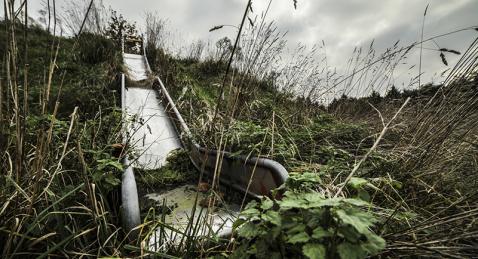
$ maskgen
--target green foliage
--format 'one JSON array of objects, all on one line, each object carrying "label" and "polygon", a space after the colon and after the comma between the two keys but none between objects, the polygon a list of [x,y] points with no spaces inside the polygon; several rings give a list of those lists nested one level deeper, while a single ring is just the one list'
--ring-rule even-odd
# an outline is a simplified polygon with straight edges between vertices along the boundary
[{"label": "green foliage", "polygon": [[288,178],[286,184],[289,188],[300,191],[313,191],[316,189],[317,185],[322,183],[320,177],[321,176],[317,173],[305,172],[301,173],[291,173]]},{"label": "green foliage", "polygon": [[[6,141],[0,140],[2,152],[0,183],[6,183],[0,191],[0,203],[5,204],[0,217],[1,226],[0,237],[3,256],[9,258],[27,254],[37,257],[49,257],[55,254],[69,257],[81,254],[118,255],[119,244],[123,238],[119,218],[118,186],[122,168],[117,158],[111,155],[111,144],[118,143],[121,114],[118,110],[115,95],[112,90],[120,66],[116,48],[109,49],[110,53],[93,51],[103,51],[112,42],[100,36],[86,35],[75,45],[75,39],[54,36],[37,28],[28,28],[28,49],[24,50],[23,26],[17,24],[16,36],[19,58],[16,63],[17,73],[12,75],[21,87],[17,103],[23,103],[23,94],[27,94],[28,110],[21,110],[23,124],[0,123],[0,138],[6,137]],[[23,135],[21,147],[24,147],[20,166],[8,166],[8,160],[19,156],[15,142],[17,135],[16,126],[20,126]],[[44,113],[38,99],[45,99],[47,88],[50,96]],[[28,55],[28,77],[25,76],[24,56],[25,50]],[[5,30],[0,30],[0,41],[7,43]],[[51,80],[51,85],[47,85],[49,68],[54,68]],[[13,110],[13,99],[9,100],[3,107]],[[0,55],[5,56],[4,44],[0,44]],[[52,63],[58,47],[56,63]],[[10,226],[16,226],[14,232],[10,231]],[[16,196],[15,203],[9,201]],[[53,109],[58,101],[58,109]]]},{"label": "green foliage", "polygon": [[274,155],[273,157],[279,161],[282,161],[293,158],[297,155],[297,148],[291,139],[284,136],[287,135],[278,134],[272,135],[272,131],[269,127],[265,127],[250,121],[243,121],[235,120],[225,135],[230,140],[229,149],[236,154],[249,154],[258,155],[259,153],[264,154],[270,153],[271,149],[272,138],[274,137]]},{"label": "green foliage", "polygon": [[[241,214],[240,219],[235,223],[240,245],[233,253],[233,258],[340,258],[344,259],[355,258],[363,258],[379,253],[385,246],[385,240],[373,233],[371,229],[377,221],[373,215],[366,210],[372,205],[358,198],[327,198],[321,193],[312,191],[311,185],[320,183],[320,178],[309,173],[299,175],[291,175],[291,179],[287,182],[282,200],[265,198],[259,203],[254,201],[248,204]],[[365,183],[355,178],[352,184],[358,188]]]},{"label": "green foliage", "polygon": [[371,94],[368,98],[368,101],[373,104],[379,104],[382,99],[381,95],[376,91],[374,90],[372,90]]},{"label": "green foliage", "polygon": [[159,169],[152,170],[136,169],[135,170],[137,181],[141,188],[155,190],[173,185],[181,184],[191,182],[199,177],[199,174],[189,158],[188,153],[184,150],[177,150],[168,156],[167,160],[167,164]]},{"label": "green foliage", "polygon": [[117,50],[112,41],[108,39],[103,36],[90,33],[82,33],[79,37],[78,41],[79,45],[79,57],[81,61],[87,64],[95,64],[112,61]]},{"label": "green foliage", "polygon": [[[42,95],[45,95],[49,66],[56,52],[56,47],[59,47],[52,77],[49,102],[47,107],[49,112],[53,111],[57,98],[59,98],[59,107],[57,117],[66,118],[70,115],[74,107],[78,106],[83,119],[91,119],[95,117],[100,107],[104,109],[115,105],[115,100],[119,100],[119,92],[114,90],[120,85],[115,78],[121,67],[121,60],[120,49],[112,46],[112,42],[103,36],[86,33],[81,35],[76,45],[74,38],[55,37],[47,32],[36,28],[29,28],[28,35],[28,94],[29,111],[34,115],[40,115],[41,107],[38,101]],[[23,66],[19,66],[18,71],[19,84],[23,84],[24,72]],[[17,46],[24,46],[24,37],[17,37]],[[5,31],[0,32],[0,41],[6,41]],[[5,44],[0,44],[0,55],[4,55]],[[18,55],[18,63],[22,64],[24,55]],[[22,31],[18,28],[17,35],[23,35]],[[23,92],[20,99],[23,103]]]},{"label": "green foliage", "polygon": [[115,42],[117,46],[121,46],[121,37],[124,36],[128,35],[133,36],[137,36],[137,32],[136,25],[137,24],[128,22],[123,16],[123,15],[117,13],[116,11],[112,10],[111,13],[110,20],[108,24],[108,27],[106,31],[106,35]]},{"label": "green foliage", "polygon": [[401,97],[401,93],[400,92],[395,86],[396,85],[392,85],[392,86],[387,93],[386,92],[385,98],[392,99],[397,99]]},{"label": "green foliage", "polygon": [[93,156],[95,163],[92,167],[92,174],[91,172],[92,179],[97,185],[107,193],[113,190],[118,187],[121,183],[121,175],[123,171],[123,166],[117,158],[113,157],[109,154],[101,151],[91,150],[86,152],[89,153]]},{"label": "green foliage", "polygon": [[365,138],[369,135],[368,129],[364,125],[340,122],[328,115],[322,114],[313,119],[310,123],[298,126],[290,135],[293,140],[300,149],[300,156],[302,160],[318,163],[331,166],[347,167],[354,162],[356,151],[360,152],[368,147],[372,144],[370,140]]},{"label": "green foliage", "polygon": [[218,76],[225,71],[226,64],[224,62],[212,60],[213,59],[209,59],[202,62],[200,63],[199,68],[199,69],[203,75],[216,76]]}]

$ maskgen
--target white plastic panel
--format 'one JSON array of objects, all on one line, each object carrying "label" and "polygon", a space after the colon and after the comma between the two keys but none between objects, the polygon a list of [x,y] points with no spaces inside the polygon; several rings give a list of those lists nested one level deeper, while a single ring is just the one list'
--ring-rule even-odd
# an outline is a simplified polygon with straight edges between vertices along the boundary
[{"label": "white plastic panel", "polygon": [[173,150],[181,148],[181,144],[178,138],[176,131],[159,100],[156,97],[155,91],[151,89],[137,88],[130,87],[125,90],[125,103],[128,123],[129,143],[137,155],[137,159],[134,163],[135,167],[147,169],[154,169],[159,168],[164,165],[168,154]]}]

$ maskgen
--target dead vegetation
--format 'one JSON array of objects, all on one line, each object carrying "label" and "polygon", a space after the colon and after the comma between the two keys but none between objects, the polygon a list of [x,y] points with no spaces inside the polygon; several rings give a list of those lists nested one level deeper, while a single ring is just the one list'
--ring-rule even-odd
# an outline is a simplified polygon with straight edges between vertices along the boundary
[{"label": "dead vegetation", "polygon": [[[291,173],[290,180],[282,187],[283,199],[267,198],[247,205],[234,238],[227,240],[211,237],[201,240],[187,234],[180,246],[166,251],[147,251],[147,239],[156,228],[167,228],[159,211],[148,212],[138,236],[124,232],[120,226],[118,192],[122,166],[110,145],[120,142],[120,117],[116,76],[121,67],[117,51],[108,52],[118,39],[109,40],[96,34],[106,32],[100,5],[75,11],[67,27],[76,32],[90,32],[71,39],[56,37],[28,24],[28,19],[13,19],[16,12],[12,1],[6,1],[1,37],[2,72],[0,82],[0,181],[4,186],[0,191],[0,238],[2,257],[9,258],[30,255],[41,257],[122,256],[152,254],[165,257],[182,256],[294,257],[320,255],[330,258],[360,258],[372,255],[389,258],[404,257],[441,257],[468,258],[476,256],[478,244],[477,208],[478,114],[477,68],[478,42],[474,42],[441,85],[420,85],[418,77],[410,78],[410,86],[418,85],[416,90],[399,91],[392,83],[393,73],[412,49],[439,36],[404,46],[398,43],[378,55],[371,44],[368,49],[355,49],[344,73],[340,74],[328,65],[324,42],[310,49],[300,45],[288,62],[279,61],[285,46],[283,35],[267,18],[267,12],[257,17],[248,3],[235,40],[223,38],[209,50],[204,42],[194,43],[185,58],[170,55],[164,41],[168,34],[163,20],[152,14],[147,14],[146,47],[152,69],[162,78],[198,141],[207,147],[252,156],[268,157],[281,162]],[[143,171],[143,184],[162,185],[171,183]],[[173,183],[190,177],[178,174],[177,168],[165,168]],[[446,63],[445,53],[457,54],[455,50],[439,48],[440,58]],[[45,23],[49,29],[59,16],[51,13]],[[221,25],[210,31],[220,31]],[[178,161],[178,168],[186,165]]]}]

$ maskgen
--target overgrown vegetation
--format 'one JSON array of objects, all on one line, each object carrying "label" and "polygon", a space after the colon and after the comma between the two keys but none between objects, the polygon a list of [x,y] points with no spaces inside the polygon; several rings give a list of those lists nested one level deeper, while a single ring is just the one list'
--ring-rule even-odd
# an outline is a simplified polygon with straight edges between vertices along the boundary
[{"label": "overgrown vegetation", "polygon": [[[418,89],[400,91],[386,78],[418,43],[401,47],[397,44],[379,56],[370,44],[369,50],[357,49],[348,63],[348,75],[339,75],[322,62],[313,62],[318,50],[301,47],[286,65],[278,63],[286,42],[273,24],[255,16],[249,0],[236,41],[222,37],[207,56],[204,43],[195,42],[186,56],[173,56],[164,44],[165,22],[153,14],[147,14],[146,49],[152,68],[163,80],[198,142],[207,148],[228,151],[236,155],[268,157],[281,162],[291,172],[288,181],[270,196],[247,204],[235,224],[233,236],[226,239],[215,236],[194,237],[196,227],[191,222],[179,246],[157,251],[148,251],[148,239],[157,228],[181,232],[164,223],[164,211],[148,210],[139,232],[125,233],[120,224],[119,186],[123,167],[117,144],[122,142],[118,74],[122,71],[120,45],[123,32],[136,34],[135,26],[113,11],[109,25],[100,17],[104,10],[97,6],[92,8],[98,19],[91,19],[88,13],[76,13],[69,26],[79,37],[69,38],[50,34],[50,21],[44,21],[48,31],[11,18],[16,14],[13,6],[8,5],[0,34],[2,65],[0,83],[0,183],[0,247],[4,258],[25,256],[48,257],[120,257],[150,254],[160,257],[188,257],[229,256],[235,258],[295,258],[438,257],[470,258],[478,253],[477,197],[478,85],[477,69],[478,41],[474,42],[441,85],[418,85]],[[158,170],[138,170],[136,177],[142,192],[167,188],[183,182],[197,182],[198,175],[184,151],[170,157],[168,165]],[[461,55],[459,51],[440,48],[442,62],[447,65],[445,54]],[[329,103],[321,101],[333,89],[340,93]],[[77,26],[82,16],[87,16],[85,28]],[[364,97],[355,97],[354,93],[370,94]],[[388,88],[384,97],[378,92]],[[224,26],[215,26],[211,31],[219,30]]]},{"label": "overgrown vegetation", "polygon": [[158,169],[143,169],[137,168],[135,171],[138,186],[138,188],[142,193],[153,192],[156,190],[164,190],[178,185],[182,183],[189,183],[193,184],[197,182],[199,175],[197,170],[191,162],[187,152],[183,150],[176,150],[168,156],[166,165]]},{"label": "overgrown vegetation", "polygon": [[[356,50],[356,56],[348,63],[352,76],[339,76],[321,68],[312,61],[313,52],[302,52],[293,58],[292,65],[277,69],[274,60],[281,53],[283,41],[273,26],[250,15],[253,23],[236,36],[241,38],[230,74],[223,78],[228,66],[221,53],[232,50],[232,41],[221,39],[215,48],[195,59],[168,55],[166,49],[159,46],[155,56],[149,58],[177,102],[178,107],[202,145],[245,155],[268,157],[279,161],[292,173],[290,181],[278,191],[278,197],[250,203],[242,213],[243,218],[236,223],[237,234],[231,256],[255,258],[278,257],[341,258],[362,258],[372,255],[388,256],[467,257],[476,253],[476,241],[473,237],[476,230],[476,181],[475,177],[477,152],[476,145],[476,105],[476,63],[466,62],[476,56],[476,41],[442,85],[424,85],[415,90],[400,91],[386,78],[418,43],[400,48],[397,44],[382,54],[376,54],[372,44],[369,51]],[[341,88],[342,96],[325,106],[320,102],[323,89]],[[350,97],[345,94],[369,91],[370,97]],[[389,89],[383,97],[377,90]],[[433,224],[422,223],[433,219]],[[210,31],[222,29],[217,26]]]},{"label": "overgrown vegetation", "polygon": [[0,95],[0,149],[1,153],[0,178],[2,185],[0,192],[0,238],[2,258],[8,258],[24,256],[45,257],[99,256],[120,254],[117,248],[128,242],[120,227],[119,198],[118,188],[123,167],[111,145],[121,141],[121,111],[118,105],[119,96],[117,76],[121,70],[122,62],[119,50],[112,41],[98,34],[85,33],[76,38],[57,37],[35,25],[29,25],[27,30],[20,21],[10,19],[13,14],[13,4],[8,1],[6,19],[2,21],[0,34],[2,63]]},{"label": "overgrown vegetation", "polygon": [[[371,212],[367,212],[367,208],[371,208],[371,204],[358,198],[327,198],[324,194],[314,191],[316,186],[323,184],[316,173],[301,172],[291,175],[286,184],[283,197],[279,200],[266,198],[259,203],[254,201],[249,203],[241,213],[244,217],[235,222],[238,229],[239,245],[232,254],[232,258],[247,258],[253,256],[257,258],[298,258],[302,257],[313,258],[362,258],[368,255],[375,255],[385,247],[385,241],[369,229],[378,221]],[[352,182],[352,186],[360,191],[363,186],[357,183],[365,180],[357,178]]]}]

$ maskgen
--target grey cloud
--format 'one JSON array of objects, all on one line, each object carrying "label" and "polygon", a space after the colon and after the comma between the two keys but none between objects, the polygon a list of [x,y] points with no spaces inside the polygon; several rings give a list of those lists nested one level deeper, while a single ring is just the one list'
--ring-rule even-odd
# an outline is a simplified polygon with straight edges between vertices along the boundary
[{"label": "grey cloud", "polygon": [[[327,45],[327,52],[331,66],[342,67],[356,46],[368,47],[373,38],[376,50],[380,52],[391,46],[399,39],[404,46],[418,40],[425,7],[429,2],[430,6],[426,18],[425,37],[450,31],[467,26],[478,25],[478,1],[474,0],[355,0],[298,0],[298,9],[294,10],[291,0],[274,0],[267,18],[275,21],[279,29],[288,32],[286,37],[291,48],[300,42],[311,45],[325,41]],[[103,0],[106,6],[110,5],[128,18],[142,25],[146,11],[156,11],[160,16],[169,20],[170,29],[177,32],[178,44],[188,44],[197,39],[208,40],[213,42],[224,36],[234,37],[235,28],[227,28],[211,33],[207,31],[212,27],[219,24],[230,24],[237,25],[240,21],[246,2],[245,0],[137,0],[133,1]],[[463,52],[476,35],[473,30],[438,39],[437,43],[442,47],[456,49]],[[425,50],[423,56],[424,68],[427,78],[445,69],[436,52]],[[261,15],[269,1],[263,0],[254,0],[254,15]],[[417,56],[416,51],[407,61],[411,63],[416,62]],[[460,57],[447,55],[451,65]],[[39,9],[39,1],[33,1],[31,8]],[[433,43],[426,43],[423,47],[436,48]]]}]

